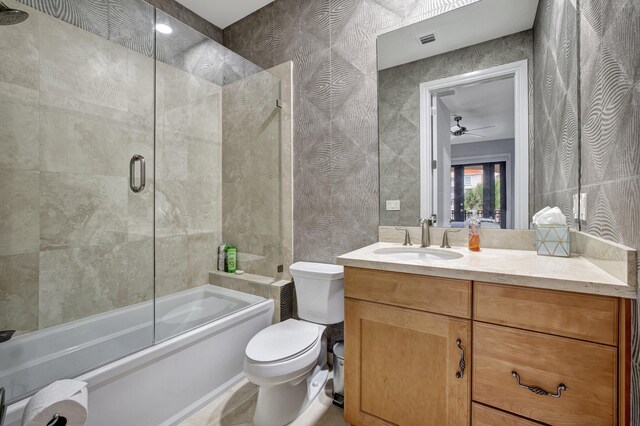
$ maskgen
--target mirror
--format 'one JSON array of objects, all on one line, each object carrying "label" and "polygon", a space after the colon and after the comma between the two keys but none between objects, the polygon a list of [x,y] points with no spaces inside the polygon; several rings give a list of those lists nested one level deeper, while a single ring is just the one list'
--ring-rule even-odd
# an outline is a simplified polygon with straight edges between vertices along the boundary
[{"label": "mirror", "polygon": [[380,225],[385,226],[416,226],[421,218],[436,216],[436,227],[462,227],[474,212],[480,217],[483,228],[508,229],[527,229],[535,209],[551,204],[560,206],[568,217],[573,216],[572,191],[578,187],[576,103],[577,95],[576,17],[575,6],[570,0],[482,0],[379,36],[377,42],[380,185]]}]

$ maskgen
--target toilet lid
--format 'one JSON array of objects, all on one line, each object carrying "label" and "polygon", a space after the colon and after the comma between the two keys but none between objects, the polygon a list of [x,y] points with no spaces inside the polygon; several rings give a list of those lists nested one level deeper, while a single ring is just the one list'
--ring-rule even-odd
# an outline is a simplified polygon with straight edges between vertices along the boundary
[{"label": "toilet lid", "polygon": [[316,343],[319,333],[319,328],[317,325],[292,319],[270,326],[256,334],[250,341],[246,349],[246,356],[250,359],[256,362],[266,363],[278,361],[290,358],[306,351]]}]

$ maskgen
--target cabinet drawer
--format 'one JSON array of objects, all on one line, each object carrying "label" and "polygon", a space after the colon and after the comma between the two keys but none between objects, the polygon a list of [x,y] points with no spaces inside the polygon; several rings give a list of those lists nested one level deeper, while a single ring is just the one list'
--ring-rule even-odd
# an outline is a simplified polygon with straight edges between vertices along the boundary
[{"label": "cabinet drawer", "polygon": [[523,288],[489,283],[476,282],[474,290],[474,319],[481,321],[504,325],[611,345],[617,345],[618,333],[618,302],[616,298],[540,289]]},{"label": "cabinet drawer", "polygon": [[345,297],[377,302],[431,312],[465,318],[471,318],[471,282],[467,281],[418,275],[347,267],[345,271]]},{"label": "cabinet drawer", "polygon": [[[613,347],[533,332],[513,329],[507,327],[478,323],[473,324],[473,400],[535,420],[554,425],[613,425],[616,419],[616,363],[617,349]],[[558,397],[538,394],[521,386],[537,387],[554,395],[562,383],[567,387]],[[513,372],[519,376],[520,386],[518,384]]]},{"label": "cabinet drawer", "polygon": [[473,403],[472,410],[472,425],[475,426],[542,426],[542,424],[497,410],[477,403]]}]

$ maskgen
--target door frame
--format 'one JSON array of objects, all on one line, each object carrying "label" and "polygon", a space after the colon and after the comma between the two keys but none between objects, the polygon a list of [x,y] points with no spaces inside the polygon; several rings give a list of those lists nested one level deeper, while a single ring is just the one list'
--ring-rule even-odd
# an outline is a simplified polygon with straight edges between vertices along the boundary
[{"label": "door frame", "polygon": [[511,229],[513,223],[512,219],[513,201],[511,184],[512,180],[512,157],[510,153],[503,153],[499,154],[492,154],[470,157],[456,157],[455,161],[452,158],[451,166],[458,165],[474,164],[478,163],[479,164],[493,162],[502,162],[506,163],[505,170],[506,168],[506,184],[508,188],[506,214],[507,224],[506,222],[507,229]]},{"label": "door frame", "polygon": [[529,229],[529,137],[528,63],[527,59],[472,72],[422,83],[419,87],[420,95],[420,210],[421,218],[430,217],[437,209],[437,198],[433,189],[437,184],[437,174],[432,166],[438,142],[433,139],[434,124],[432,120],[435,106],[432,101],[432,96],[436,91],[458,85],[472,83],[499,77],[513,77],[514,85],[514,108],[515,134],[513,168],[514,172],[513,187],[514,229]]}]

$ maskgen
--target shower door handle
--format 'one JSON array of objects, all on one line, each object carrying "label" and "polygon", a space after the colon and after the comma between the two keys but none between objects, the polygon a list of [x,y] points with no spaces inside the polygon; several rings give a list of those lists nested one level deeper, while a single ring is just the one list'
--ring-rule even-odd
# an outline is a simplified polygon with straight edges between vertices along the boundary
[{"label": "shower door handle", "polygon": [[[134,193],[138,193],[144,190],[145,186],[146,179],[145,164],[145,160],[142,155],[136,154],[131,158],[130,163],[130,188]],[[140,163],[140,184],[138,185],[135,184],[135,167],[136,163]]]}]

